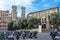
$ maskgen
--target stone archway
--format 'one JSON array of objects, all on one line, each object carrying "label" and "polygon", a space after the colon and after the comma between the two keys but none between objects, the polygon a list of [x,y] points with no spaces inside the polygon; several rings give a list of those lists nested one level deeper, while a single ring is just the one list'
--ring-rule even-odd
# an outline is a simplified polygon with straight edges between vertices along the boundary
[{"label": "stone archway", "polygon": [[41,21],[42,29],[46,29],[46,17],[45,16],[41,18]]}]

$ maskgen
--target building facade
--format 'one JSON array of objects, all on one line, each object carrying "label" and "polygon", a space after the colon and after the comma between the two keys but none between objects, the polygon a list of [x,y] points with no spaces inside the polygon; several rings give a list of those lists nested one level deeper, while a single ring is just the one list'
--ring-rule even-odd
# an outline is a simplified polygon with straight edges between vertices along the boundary
[{"label": "building facade", "polygon": [[[13,21],[19,20],[20,18],[20,17],[17,17],[17,7],[14,5],[13,4],[11,12],[7,11],[9,10],[4,11],[0,10],[0,30],[7,30],[8,28],[7,29],[8,23],[8,22]],[[25,7],[22,7],[21,10],[21,17],[23,20],[25,17]]]},{"label": "building facade", "polygon": [[22,7],[21,10],[21,18],[24,19],[25,17],[25,7]]},{"label": "building facade", "polygon": [[8,28],[7,29],[8,23],[8,22],[12,21],[16,21],[17,19],[17,13],[16,8],[17,10],[16,6],[12,6],[12,10],[11,13],[7,10],[8,11],[4,11],[0,10],[0,30],[7,30]]},{"label": "building facade", "polygon": [[44,10],[39,11],[30,13],[27,15],[30,17],[36,18],[41,20],[41,24],[46,24],[46,27],[43,28],[48,29],[50,28],[50,25],[49,20],[50,22],[49,18],[51,17],[50,14],[55,13],[59,14],[58,13],[58,7],[55,7],[51,8]]},{"label": "building facade", "polygon": [[[4,29],[3,30],[7,29],[7,22],[12,21],[11,20],[11,13],[10,15],[8,10],[6,11],[1,11],[0,9],[0,29]],[[8,21],[8,20],[9,20],[10,21]]]},{"label": "building facade", "polygon": [[12,6],[11,17],[12,17],[12,21],[16,21],[17,17],[17,7],[16,6]]},{"label": "building facade", "polygon": [[[58,7],[55,7],[48,9],[35,12],[32,12],[27,15],[30,17],[36,18],[41,20],[41,24],[46,24],[46,25],[45,29],[49,29],[50,28],[49,19],[51,17],[50,14],[55,13],[59,14],[58,13]],[[11,13],[7,10],[8,11],[4,11],[0,10],[0,30],[7,30],[8,28],[7,29],[8,22],[13,21],[15,21],[19,19],[20,17],[17,17],[17,7],[16,6],[12,6],[12,10]],[[24,20],[25,16],[25,7],[22,7],[21,9],[21,18],[23,18]]]}]

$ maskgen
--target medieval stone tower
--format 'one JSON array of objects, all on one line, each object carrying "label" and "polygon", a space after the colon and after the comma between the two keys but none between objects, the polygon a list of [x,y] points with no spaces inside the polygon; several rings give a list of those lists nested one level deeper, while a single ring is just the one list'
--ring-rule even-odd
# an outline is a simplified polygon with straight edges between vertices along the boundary
[{"label": "medieval stone tower", "polygon": [[16,21],[17,17],[17,9],[16,11],[17,7],[16,6],[12,6],[12,11],[11,12],[12,16],[11,14],[12,20],[12,21]]},{"label": "medieval stone tower", "polygon": [[21,18],[24,19],[25,17],[25,7],[22,7],[21,10]]}]

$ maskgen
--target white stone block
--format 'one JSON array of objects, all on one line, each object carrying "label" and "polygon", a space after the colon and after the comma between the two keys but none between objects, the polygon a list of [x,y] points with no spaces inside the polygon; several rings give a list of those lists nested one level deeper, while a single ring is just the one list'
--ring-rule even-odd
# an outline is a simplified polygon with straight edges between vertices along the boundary
[{"label": "white stone block", "polygon": [[39,25],[39,32],[42,32],[42,27],[43,26]]}]

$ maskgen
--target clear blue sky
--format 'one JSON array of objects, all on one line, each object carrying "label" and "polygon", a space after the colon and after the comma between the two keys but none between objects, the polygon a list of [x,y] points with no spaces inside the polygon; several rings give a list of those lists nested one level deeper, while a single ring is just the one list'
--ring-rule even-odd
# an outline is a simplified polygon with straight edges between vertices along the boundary
[{"label": "clear blue sky", "polygon": [[38,10],[43,10],[51,8],[55,6],[58,6],[59,8],[59,13],[60,11],[60,0],[0,0],[0,10],[7,10],[11,11],[11,7],[12,5],[16,5],[17,7],[17,15],[18,17],[21,16],[21,8],[22,6],[26,7],[26,14],[25,12],[26,15],[31,12],[40,11]]}]

